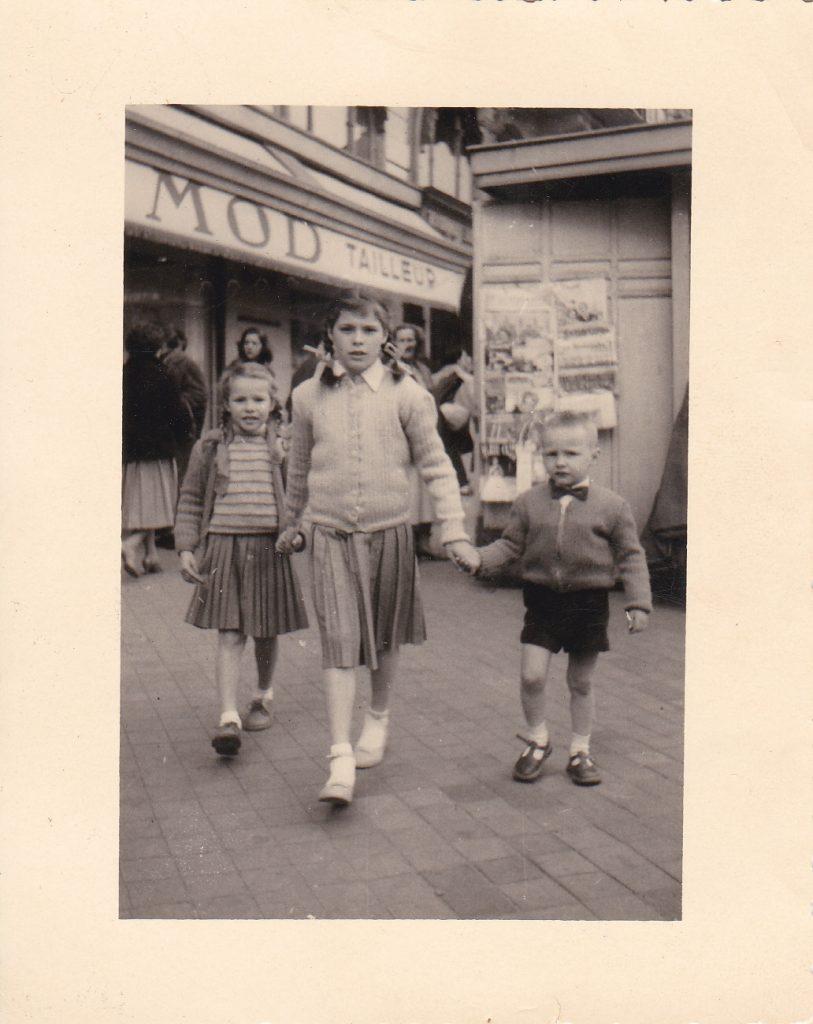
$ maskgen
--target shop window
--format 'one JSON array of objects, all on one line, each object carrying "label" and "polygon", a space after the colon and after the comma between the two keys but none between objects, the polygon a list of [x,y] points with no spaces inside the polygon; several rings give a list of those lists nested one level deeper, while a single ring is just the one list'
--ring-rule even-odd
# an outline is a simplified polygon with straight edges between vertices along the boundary
[{"label": "shop window", "polygon": [[287,113],[283,116],[294,126],[306,131],[311,131],[311,107],[307,106],[290,106],[283,108]]},{"label": "shop window", "polygon": [[426,108],[421,112],[416,171],[416,182],[421,186],[431,186],[466,203],[471,201],[471,172],[465,151],[466,147],[482,141],[475,110],[470,108]]},{"label": "shop window", "polygon": [[339,107],[313,106],[311,110],[311,130],[313,134],[334,146],[341,149],[347,148],[348,138],[348,107]]},{"label": "shop window", "polygon": [[387,121],[387,108],[383,107],[358,106],[350,109],[350,115],[348,121],[348,137],[347,150],[353,155],[371,164],[381,167],[385,161],[385,137],[384,128]]},{"label": "shop window", "polygon": [[384,139],[385,145],[385,167],[388,172],[398,177],[406,179],[410,176],[411,168],[411,133],[412,109],[405,107],[389,107],[387,111]]}]

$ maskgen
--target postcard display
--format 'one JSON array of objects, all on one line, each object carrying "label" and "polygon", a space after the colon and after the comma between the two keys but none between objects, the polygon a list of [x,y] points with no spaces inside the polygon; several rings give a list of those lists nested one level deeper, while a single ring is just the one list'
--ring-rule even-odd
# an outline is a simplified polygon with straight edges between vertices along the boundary
[{"label": "postcard display", "polygon": [[599,429],[612,429],[616,424],[615,392],[617,361],[616,332],[610,313],[609,281],[604,277],[551,282],[531,282],[483,285],[481,295],[481,342],[483,354],[482,396],[483,426],[481,441],[482,467],[480,497],[483,502],[507,502],[545,476],[537,448],[537,426],[544,413],[556,410],[584,411],[593,416]]}]

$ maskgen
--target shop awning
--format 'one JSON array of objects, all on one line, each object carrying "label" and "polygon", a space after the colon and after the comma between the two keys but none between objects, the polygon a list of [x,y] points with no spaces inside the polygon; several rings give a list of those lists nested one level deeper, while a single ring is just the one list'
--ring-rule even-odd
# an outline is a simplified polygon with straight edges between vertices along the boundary
[{"label": "shop awning", "polygon": [[188,248],[346,286],[364,287],[456,311],[469,259],[464,249],[444,238],[415,212],[300,164],[294,156],[172,107],[128,108],[128,147],[125,180],[125,219],[127,232]]}]

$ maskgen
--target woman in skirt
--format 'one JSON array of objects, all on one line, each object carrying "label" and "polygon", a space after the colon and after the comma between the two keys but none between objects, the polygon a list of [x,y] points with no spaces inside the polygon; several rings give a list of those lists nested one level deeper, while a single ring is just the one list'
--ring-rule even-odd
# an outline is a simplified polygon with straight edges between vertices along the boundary
[{"label": "woman in skirt", "polygon": [[[476,565],[476,556],[463,527],[463,514],[455,474],[436,431],[436,411],[432,397],[395,362],[382,363],[381,354],[388,337],[387,316],[379,301],[362,295],[341,296],[328,315],[323,343],[325,360],[316,376],[297,387],[293,395],[293,436],[288,465],[288,515],[292,524],[279,536],[278,551],[290,552],[306,505],[313,528],[312,554],[313,598],[320,630],[331,742],[329,778],[319,798],[340,806],[352,800],[356,768],[372,767],[382,760],[387,739],[389,698],[401,644],[424,642],[425,630],[410,519],[410,468],[415,464],[431,497],[443,540],[452,558],[463,568]],[[370,668],[372,688],[371,702],[355,752],[349,741],[358,666]]]},{"label": "woman in skirt", "polygon": [[[194,447],[181,492],[175,528],[175,546],[179,553],[183,579],[198,583],[185,621],[198,627],[218,630],[216,677],[221,705],[220,723],[211,744],[221,756],[235,756],[241,746],[241,729],[260,730],[271,726],[272,678],[277,655],[277,635],[307,627],[307,617],[288,555],[277,552],[275,546],[284,510],[284,495],[280,466],[283,454],[277,431],[279,415],[274,378],[266,368],[253,362],[227,368],[220,382],[220,407],[223,411],[222,430],[209,432]],[[247,637],[252,636],[259,682],[244,721],[236,709],[240,661]]]},{"label": "woman in skirt", "polygon": [[191,428],[191,416],[182,403],[179,392],[157,358],[157,353],[164,344],[166,333],[159,324],[147,323],[134,325],[126,335],[125,343],[128,359],[123,368],[122,420],[122,559],[125,570],[133,577],[160,570],[155,541],[156,530],[172,526],[177,495],[176,452]]}]

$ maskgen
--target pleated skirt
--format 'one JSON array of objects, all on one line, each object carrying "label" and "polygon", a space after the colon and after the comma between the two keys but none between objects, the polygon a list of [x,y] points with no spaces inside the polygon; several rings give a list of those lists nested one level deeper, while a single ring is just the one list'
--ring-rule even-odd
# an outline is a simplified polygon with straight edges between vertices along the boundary
[{"label": "pleated skirt", "polygon": [[289,556],[276,553],[276,534],[244,535],[209,534],[200,572],[206,582],[197,585],[185,620],[200,628],[238,631],[246,636],[268,638],[307,627],[308,621],[303,601]]},{"label": "pleated skirt", "polygon": [[122,489],[122,529],[129,530],[161,529],[173,525],[177,492],[177,475],[174,460],[152,460],[126,463],[123,468]]},{"label": "pleated skirt", "polygon": [[425,620],[420,596],[418,571],[411,527],[407,523],[373,533],[345,533],[314,525],[311,549],[312,595],[321,637],[323,668],[352,668],[363,664],[374,670],[378,666],[378,654],[396,650],[403,644],[421,644],[426,638]]}]

